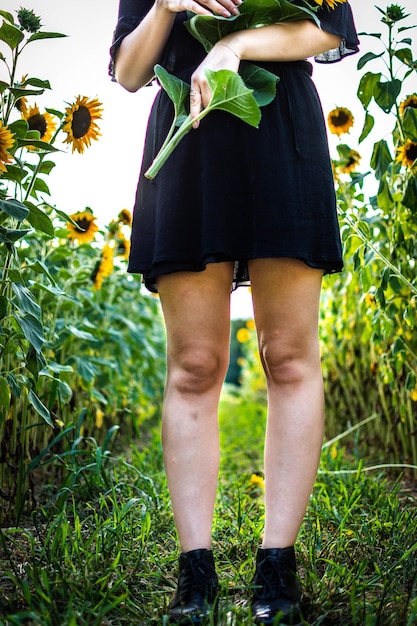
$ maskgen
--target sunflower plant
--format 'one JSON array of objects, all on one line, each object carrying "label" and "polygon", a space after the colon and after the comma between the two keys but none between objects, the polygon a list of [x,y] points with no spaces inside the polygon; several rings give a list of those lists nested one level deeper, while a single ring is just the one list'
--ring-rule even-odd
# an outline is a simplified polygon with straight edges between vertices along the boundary
[{"label": "sunflower plant", "polygon": [[[357,94],[364,111],[364,120],[359,130],[359,144],[371,154],[367,165],[361,153],[343,140],[357,123],[350,110],[339,106],[328,114],[329,131],[338,137],[337,156],[333,160],[346,267],[340,275],[333,277],[323,296],[326,305],[322,310],[322,338],[325,345],[324,370],[329,408],[327,424],[333,435],[342,427],[372,415],[376,418],[368,423],[360,444],[366,454],[385,455],[383,460],[399,463],[406,461],[417,466],[417,442],[415,428],[417,393],[417,344],[415,331],[417,323],[417,285],[415,267],[417,243],[417,95],[415,91],[417,62],[413,57],[412,26],[408,25],[406,12],[398,5],[389,5],[385,10],[375,7],[381,16],[381,31],[368,34],[374,46],[358,60],[359,76]],[[345,424],[339,424],[343,414],[347,417]]]},{"label": "sunflower plant", "polygon": [[[185,27],[202,45],[207,53],[221,39],[228,34],[250,28],[255,28],[285,21],[292,21],[309,18],[319,24],[317,13],[318,9],[323,6],[330,10],[338,3],[343,3],[347,0],[261,0],[244,0],[239,9],[239,15],[226,18],[218,15],[207,16],[195,15],[190,12]],[[207,107],[195,119],[200,120],[214,110],[224,110],[238,117],[246,123],[258,128],[261,117],[261,107],[267,105],[275,98],[278,79],[276,75],[252,63],[246,63],[241,65],[238,73],[228,70],[206,71],[207,79],[212,92],[212,97]],[[166,139],[154,161],[145,174],[147,178],[153,179],[183,137],[192,129],[194,121],[187,111],[190,91],[190,85],[171,75],[158,64],[154,69],[159,82],[174,104],[174,120]]]},{"label": "sunflower plant", "polygon": [[[45,377],[50,377],[61,400],[69,397],[67,384],[60,380],[59,370],[50,369],[49,362],[45,355],[50,333],[45,321],[54,299],[60,305],[66,298],[65,292],[58,284],[46,261],[45,247],[55,236],[54,248],[63,249],[55,237],[63,220],[76,225],[70,217],[58,209],[50,207],[47,177],[55,166],[52,155],[63,147],[57,147],[58,138],[64,137],[63,146],[70,144],[73,150],[82,153],[100,135],[97,121],[101,116],[101,105],[98,100],[80,96],[63,111],[41,108],[37,100],[52,88],[47,79],[25,75],[20,69],[20,57],[24,50],[42,40],[58,40],[66,35],[43,30],[40,17],[30,10],[22,8],[14,14],[0,10],[0,63],[3,67],[4,79],[0,81],[0,246],[3,263],[0,282],[0,441],[3,451],[0,466],[0,495],[7,490],[10,506],[21,506],[20,497],[27,488],[27,477],[20,477],[18,482],[7,476],[7,468],[17,467],[33,444],[29,444],[29,433],[33,433],[32,424],[41,423],[51,429],[55,426],[52,408],[42,395]],[[64,244],[68,254],[68,239]]]}]

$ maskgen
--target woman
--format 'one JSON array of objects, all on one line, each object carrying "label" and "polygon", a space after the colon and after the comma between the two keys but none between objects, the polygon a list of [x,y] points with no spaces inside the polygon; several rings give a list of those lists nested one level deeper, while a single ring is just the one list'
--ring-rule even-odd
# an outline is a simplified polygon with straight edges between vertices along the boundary
[{"label": "woman", "polygon": [[181,551],[177,592],[169,608],[170,621],[200,621],[217,605],[218,583],[211,547],[212,525],[219,463],[218,400],[229,362],[230,289],[250,282],[260,351],[268,388],[268,415],[265,444],[265,524],[262,546],[258,550],[253,586],[252,612],[255,623],[272,623],[278,612],[293,623],[298,617],[301,592],[297,581],[294,546],[316,475],[323,437],[323,394],[318,337],[319,298],[323,273],[340,271],[342,264],[333,179],[321,106],[311,78],[311,65],[304,59],[315,56],[318,61],[331,62],[359,50],[350,6],[343,0],[331,10],[326,4],[319,10],[321,29],[311,20],[282,23],[233,33],[220,40],[207,55],[185,28],[186,10],[202,15],[237,16],[241,0],[120,0],[119,17],[111,50],[111,73],[128,91],[136,91],[153,79],[155,64],[160,63],[169,71],[190,84],[190,113],[195,118],[211,97],[204,70],[238,70],[242,62],[253,61],[280,76],[275,100],[263,109],[259,130],[223,111],[213,111],[182,140],[153,181],[143,177],[165,138],[173,118],[173,106],[163,90],[157,95],[150,117],[135,207],[129,272],[142,273],[147,288],[160,294],[167,334],[167,373],[162,432],[165,466]]}]

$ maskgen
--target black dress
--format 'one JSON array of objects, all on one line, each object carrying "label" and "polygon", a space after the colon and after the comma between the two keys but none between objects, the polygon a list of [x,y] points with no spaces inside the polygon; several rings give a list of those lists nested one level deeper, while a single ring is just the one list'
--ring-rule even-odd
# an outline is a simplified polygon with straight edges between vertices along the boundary
[{"label": "black dress", "polygon": [[[232,261],[236,264],[233,287],[249,283],[247,259],[287,257],[301,259],[311,266],[323,269],[325,273],[340,271],[343,266],[333,178],[321,103],[311,78],[312,66],[306,61],[280,63],[274,62],[257,63],[279,76],[276,99],[261,109],[262,117],[258,130],[225,111],[212,111],[197,128],[186,135],[152,181],[143,177],[164,140],[173,121],[173,105],[163,90],[158,92],[150,114],[133,217],[131,248],[128,272],[142,274],[147,288],[155,292],[157,276],[182,270],[201,271],[211,262]],[[184,28],[185,13],[178,13],[161,63],[169,72],[190,83],[191,74],[205,56],[203,48]],[[331,62],[358,51],[358,41],[349,3],[342,3],[333,10],[320,9],[319,15],[322,29],[344,37],[341,46],[315,58],[320,62]],[[153,0],[120,0],[119,17],[111,50],[112,61],[124,36],[133,30],[151,7]]]}]

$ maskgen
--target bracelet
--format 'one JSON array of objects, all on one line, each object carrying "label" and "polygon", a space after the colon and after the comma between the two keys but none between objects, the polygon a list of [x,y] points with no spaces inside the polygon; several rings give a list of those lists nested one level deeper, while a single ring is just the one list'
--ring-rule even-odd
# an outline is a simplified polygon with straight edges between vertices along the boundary
[{"label": "bracelet", "polygon": [[237,53],[227,44],[219,42],[216,44],[227,48],[235,55],[235,56],[239,61],[241,60]]}]

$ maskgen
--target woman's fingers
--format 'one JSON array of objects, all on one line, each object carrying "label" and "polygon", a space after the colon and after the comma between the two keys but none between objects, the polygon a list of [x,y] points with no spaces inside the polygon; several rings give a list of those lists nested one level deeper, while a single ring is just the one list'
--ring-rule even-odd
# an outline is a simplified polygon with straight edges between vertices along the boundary
[{"label": "woman's fingers", "polygon": [[[202,99],[201,92],[197,89],[192,87],[190,90],[190,113],[192,118],[195,118],[200,112],[202,108]],[[198,128],[199,124],[199,120],[195,120],[193,124],[193,128]]]},{"label": "woman's fingers", "polygon": [[197,14],[204,15],[212,15],[213,13],[221,16],[228,17],[239,14],[238,6],[241,4],[241,0],[191,0],[190,6],[190,10]]}]

